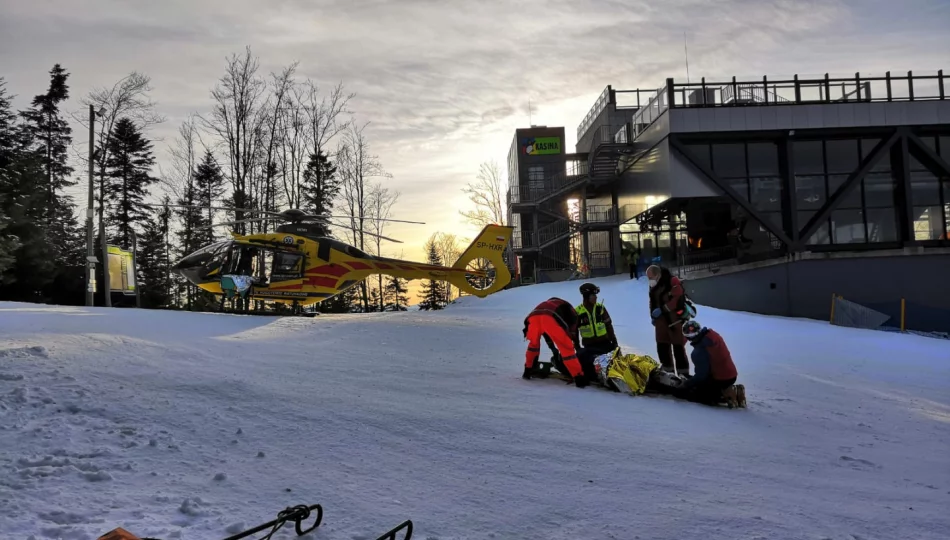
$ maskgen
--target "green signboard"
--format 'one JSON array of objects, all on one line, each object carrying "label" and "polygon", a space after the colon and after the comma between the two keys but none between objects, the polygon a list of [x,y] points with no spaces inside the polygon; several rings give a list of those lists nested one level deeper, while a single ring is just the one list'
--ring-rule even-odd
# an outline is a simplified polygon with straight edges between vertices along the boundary
[{"label": "green signboard", "polygon": [[522,152],[526,155],[556,155],[561,153],[561,142],[560,137],[536,137],[523,139],[522,144]]}]

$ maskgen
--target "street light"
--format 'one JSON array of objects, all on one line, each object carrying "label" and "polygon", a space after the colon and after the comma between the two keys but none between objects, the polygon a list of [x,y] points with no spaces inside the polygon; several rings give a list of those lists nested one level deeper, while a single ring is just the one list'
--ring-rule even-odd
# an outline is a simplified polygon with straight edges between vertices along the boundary
[{"label": "street light", "polygon": [[[95,273],[97,260],[94,253],[93,228],[94,196],[94,154],[95,144],[94,127],[96,114],[103,116],[107,110],[103,107],[96,111],[93,104],[89,104],[89,149],[87,221],[86,225],[87,231],[87,275],[86,306],[94,306],[94,293]],[[100,232],[102,236],[103,249],[104,291],[105,305],[111,308],[110,286],[108,270],[108,256],[103,228],[103,220],[100,220]]]}]

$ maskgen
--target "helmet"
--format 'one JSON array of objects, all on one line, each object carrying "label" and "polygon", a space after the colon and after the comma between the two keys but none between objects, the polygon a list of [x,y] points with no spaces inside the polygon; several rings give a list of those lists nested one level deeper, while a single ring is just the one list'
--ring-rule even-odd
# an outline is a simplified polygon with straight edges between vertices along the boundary
[{"label": "helmet", "polygon": [[702,325],[695,320],[689,320],[683,324],[683,330],[684,336],[689,339],[693,339],[700,333],[703,328]]},{"label": "helmet", "polygon": [[581,294],[585,297],[592,294],[598,294],[600,291],[599,287],[592,283],[583,283],[579,289]]}]

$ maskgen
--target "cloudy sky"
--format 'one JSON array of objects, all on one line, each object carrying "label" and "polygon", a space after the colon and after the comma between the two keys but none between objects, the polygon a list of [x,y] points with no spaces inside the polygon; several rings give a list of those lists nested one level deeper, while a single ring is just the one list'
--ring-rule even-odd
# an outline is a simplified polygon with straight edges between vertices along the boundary
[{"label": "cloudy sky", "polygon": [[[460,189],[475,177],[480,161],[496,160],[503,169],[514,128],[528,126],[528,102],[532,101],[533,123],[566,127],[568,148],[573,148],[575,128],[607,83],[617,88],[656,88],[668,77],[685,78],[684,39],[688,40],[690,78],[834,73],[840,74],[950,70],[950,0],[535,0],[531,1],[365,0],[171,0],[0,0],[0,72],[20,107],[47,86],[49,68],[58,61],[71,73],[71,110],[81,114],[78,98],[97,86],[110,85],[133,69],[152,76],[155,99],[168,122],[151,129],[160,160],[186,115],[210,111],[210,91],[222,74],[226,57],[250,44],[264,75],[299,60],[299,74],[329,86],[340,81],[358,96],[350,103],[358,122],[372,121],[366,132],[374,150],[401,195],[394,217],[427,221],[427,225],[392,226],[388,232],[404,240],[405,256],[420,258],[423,240],[436,229],[471,235],[472,229],[459,226],[458,211],[467,202]],[[76,139],[84,133],[77,123]]]}]

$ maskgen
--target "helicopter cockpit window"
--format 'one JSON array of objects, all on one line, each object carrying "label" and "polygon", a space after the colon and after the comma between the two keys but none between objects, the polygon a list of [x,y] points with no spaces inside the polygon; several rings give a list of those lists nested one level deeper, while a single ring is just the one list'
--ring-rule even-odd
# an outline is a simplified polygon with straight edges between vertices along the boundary
[{"label": "helicopter cockpit window", "polygon": [[303,274],[303,255],[299,253],[294,253],[279,251],[274,253],[271,280],[276,281],[295,279],[300,279]]}]

